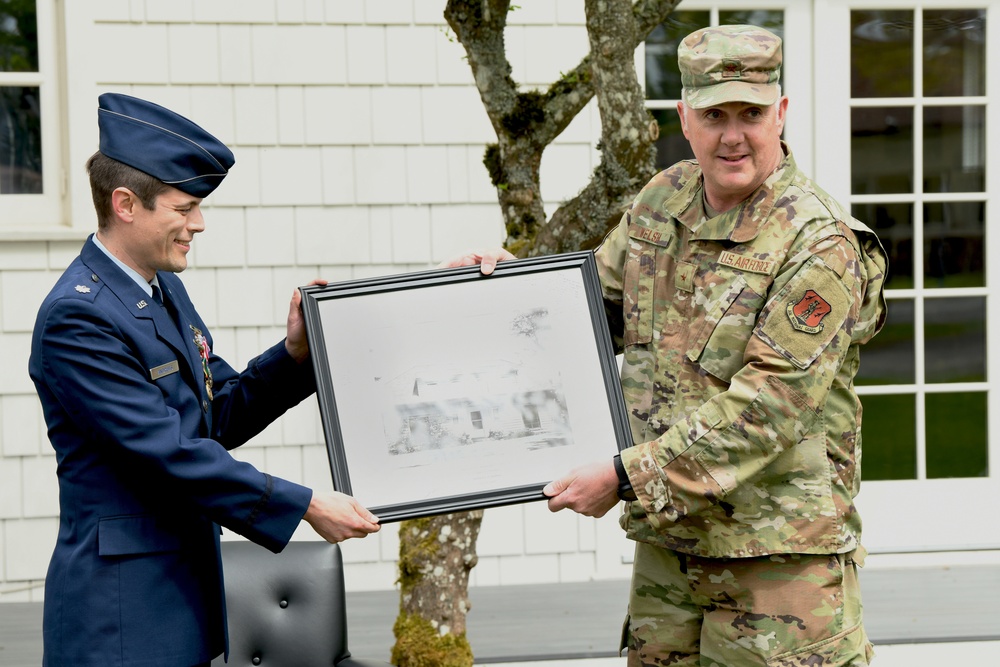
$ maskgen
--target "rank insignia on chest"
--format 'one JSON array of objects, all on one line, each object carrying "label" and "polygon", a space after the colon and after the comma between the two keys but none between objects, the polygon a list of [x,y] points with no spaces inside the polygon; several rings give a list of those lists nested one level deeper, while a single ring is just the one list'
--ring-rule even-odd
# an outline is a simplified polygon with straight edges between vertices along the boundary
[{"label": "rank insignia on chest", "polygon": [[814,334],[823,330],[823,319],[831,312],[832,308],[829,302],[813,290],[806,290],[802,297],[796,302],[787,304],[786,312],[793,328],[799,331]]}]

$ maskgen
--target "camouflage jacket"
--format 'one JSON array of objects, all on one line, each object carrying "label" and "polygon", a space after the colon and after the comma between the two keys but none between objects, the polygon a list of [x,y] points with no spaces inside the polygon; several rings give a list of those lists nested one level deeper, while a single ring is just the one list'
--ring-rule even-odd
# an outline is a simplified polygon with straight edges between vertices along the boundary
[{"label": "camouflage jacket", "polygon": [[645,186],[596,254],[613,339],[624,355],[621,379],[635,445],[621,454],[638,501],[629,504],[620,520],[630,538],[705,557],[746,557],[777,553],[828,553],[849,551],[859,546],[861,522],[853,502],[860,486],[861,406],[852,382],[859,365],[859,347],[880,330],[886,314],[882,290],[887,259],[875,235],[799,171],[786,146],[786,156],[777,170],[742,205],[709,219],[704,212],[701,170],[695,161],[683,161],[658,174]]}]

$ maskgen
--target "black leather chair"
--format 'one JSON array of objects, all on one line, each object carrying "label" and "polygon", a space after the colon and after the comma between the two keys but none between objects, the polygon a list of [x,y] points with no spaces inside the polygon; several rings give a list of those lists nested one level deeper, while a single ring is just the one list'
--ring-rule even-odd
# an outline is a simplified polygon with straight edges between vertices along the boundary
[{"label": "black leather chair", "polygon": [[[265,667],[384,667],[388,663],[352,658],[348,648],[343,563],[339,546],[325,542],[297,541],[289,543],[279,555],[252,543],[243,541],[226,541],[222,547],[230,643],[228,666],[247,667],[258,665]],[[213,663],[213,667],[225,665],[220,655]]]}]

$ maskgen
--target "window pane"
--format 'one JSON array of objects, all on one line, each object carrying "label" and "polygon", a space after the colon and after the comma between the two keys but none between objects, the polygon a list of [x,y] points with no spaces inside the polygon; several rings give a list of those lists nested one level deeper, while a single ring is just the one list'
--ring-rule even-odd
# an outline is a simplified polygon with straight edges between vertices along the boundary
[{"label": "window pane", "polygon": [[0,71],[11,72],[37,72],[39,68],[36,9],[33,0],[20,0],[16,2],[0,2]]},{"label": "window pane", "polygon": [[966,106],[962,107],[927,107],[924,111],[924,192],[982,192],[985,188],[985,107]]},{"label": "window pane", "polygon": [[885,288],[902,289],[912,288],[914,284],[913,251],[913,206],[907,203],[891,204],[853,204],[852,209],[852,216],[863,222],[876,232],[888,255],[888,267]]},{"label": "window pane", "polygon": [[0,87],[0,194],[38,194],[42,192],[40,100],[38,87]]},{"label": "window pane", "polygon": [[759,26],[770,31],[784,39],[783,20],[784,16],[782,10],[732,10],[719,12],[719,22],[723,25],[731,25],[742,24]]},{"label": "window pane", "polygon": [[985,10],[979,9],[963,10],[925,10],[923,16],[924,42],[923,56],[924,80],[924,94],[928,96],[985,96]]},{"label": "window pane", "polygon": [[687,140],[682,133],[678,114],[676,108],[668,109],[650,109],[651,113],[659,125],[659,136],[656,142],[657,154],[656,167],[662,170],[681,160],[695,158]]},{"label": "window pane", "polygon": [[910,300],[890,300],[887,309],[887,318],[882,330],[871,341],[861,348],[859,369],[854,382],[859,385],[911,384],[915,382],[915,339],[914,302]]},{"label": "window pane", "polygon": [[928,203],[924,205],[924,262],[926,287],[985,287],[985,221],[985,202],[952,202],[947,203]]},{"label": "window pane", "polygon": [[913,31],[914,15],[912,11],[871,10],[873,11],[851,11],[851,96],[856,98],[873,97],[912,97],[914,93],[913,78]]},{"label": "window pane", "polygon": [[862,424],[862,481],[917,479],[915,395],[874,395],[861,397],[863,409]]},{"label": "window pane", "polygon": [[878,108],[855,108],[851,110],[851,150],[852,194],[913,193],[913,158],[914,152],[913,109],[905,107],[882,107]]},{"label": "window pane", "polygon": [[681,40],[690,33],[709,25],[710,16],[708,11],[673,11],[666,21],[653,30],[645,41],[645,65],[646,93],[647,99],[679,100],[681,96],[681,85],[680,74],[677,62],[677,47]]},{"label": "window pane", "polygon": [[975,477],[988,477],[987,430],[987,396],[985,392],[964,393],[930,394],[926,395],[927,443],[927,475],[928,479]]},{"label": "window pane", "polygon": [[925,365],[926,382],[981,382],[986,380],[985,364],[986,336],[986,297],[927,298],[924,303]]}]

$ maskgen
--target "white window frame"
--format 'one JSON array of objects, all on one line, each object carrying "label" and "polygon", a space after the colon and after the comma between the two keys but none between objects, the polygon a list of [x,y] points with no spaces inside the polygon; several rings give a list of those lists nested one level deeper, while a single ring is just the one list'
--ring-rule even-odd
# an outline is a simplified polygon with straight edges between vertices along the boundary
[{"label": "white window frame", "polygon": [[[920,383],[905,387],[861,386],[858,394],[910,393],[919,396],[917,417],[919,470],[915,480],[863,481],[857,501],[865,524],[864,543],[873,552],[943,551],[1000,548],[1000,524],[989,512],[1000,494],[1000,419],[1000,392],[990,388],[1000,381],[1000,355],[994,354],[989,336],[1000,329],[1000,287],[988,267],[985,288],[948,289],[947,296],[985,296],[987,303],[987,382],[958,384],[924,383],[923,299],[944,297],[939,287],[928,291],[920,282],[911,290],[889,290],[888,300],[913,299],[917,309],[916,353]],[[961,103],[985,104],[987,133],[1000,133],[1000,67],[994,67],[1000,52],[1000,0],[788,0],[772,2],[685,0],[678,10],[709,11],[712,23],[717,24],[719,10],[779,9],[785,12],[784,81],[790,101],[785,136],[800,168],[845,206],[873,199],[889,202],[896,196],[851,196],[850,10],[855,9],[987,9],[986,98],[961,98]],[[989,478],[965,479],[926,479],[926,431],[923,396],[935,392],[971,391],[987,392]],[[992,193],[1000,192],[1000,142],[987,141],[985,196],[972,196],[986,201],[987,259],[1000,253],[1000,235],[990,232],[1000,228],[1000,209]],[[915,204],[915,215],[922,215],[921,202],[970,198],[965,194],[945,195],[907,195]],[[641,82],[645,80],[645,51],[637,48],[636,65]],[[648,108],[674,108],[677,100],[647,101]],[[919,219],[915,218],[914,249],[923,247]],[[922,182],[922,162],[914,165],[917,183]],[[931,103],[942,104],[955,101],[934,99]],[[915,261],[922,261],[922,253],[915,252]],[[881,103],[865,100],[858,105]],[[923,276],[919,263],[914,272]],[[918,57],[915,67],[923,67]]]},{"label": "white window frame", "polygon": [[[972,103],[985,106],[987,138],[1000,130],[1000,68],[995,67],[1000,41],[1000,0],[878,0],[815,0],[817,53],[827,51],[832,57],[816,59],[815,81],[824,83],[815,90],[816,127],[823,130],[816,137],[816,152],[824,158],[817,163],[816,180],[841,203],[894,202],[914,203],[914,288],[886,290],[889,309],[894,300],[909,299],[914,301],[916,380],[911,384],[858,387],[860,395],[893,394],[915,395],[917,402],[917,478],[913,480],[863,481],[857,502],[865,522],[865,542],[870,551],[883,552],[1000,549],[1000,525],[992,509],[1000,491],[1000,429],[998,392],[992,388],[1000,378],[1000,367],[991,342],[1000,326],[1000,290],[989,260],[1000,252],[1000,235],[989,233],[1000,225],[1000,208],[996,194],[1000,191],[1000,144],[987,140],[985,193],[917,193],[923,175],[922,126],[923,107]],[[868,9],[916,11],[915,40],[922,39],[922,10],[986,9],[986,97],[922,98],[922,58],[914,57],[914,98],[879,98],[850,100],[850,11]],[[914,105],[915,148],[914,173],[915,192],[897,195],[851,195],[851,107]],[[961,201],[970,199],[986,201],[986,287],[969,288],[927,288],[923,285],[923,201]],[[989,478],[926,479],[926,431],[924,401],[927,394],[966,391],[987,392],[987,422]],[[986,382],[960,383],[927,383],[924,378],[925,359],[923,306],[926,299],[973,296],[987,298]]]},{"label": "white window frame", "polygon": [[61,34],[55,0],[36,0],[39,72],[0,72],[0,86],[38,86],[41,107],[42,159],[43,194],[0,194],[0,239],[19,238],[25,235],[32,235],[47,228],[59,227],[65,223],[65,208],[66,188],[63,161],[62,119],[64,115],[61,103],[58,57]]}]

